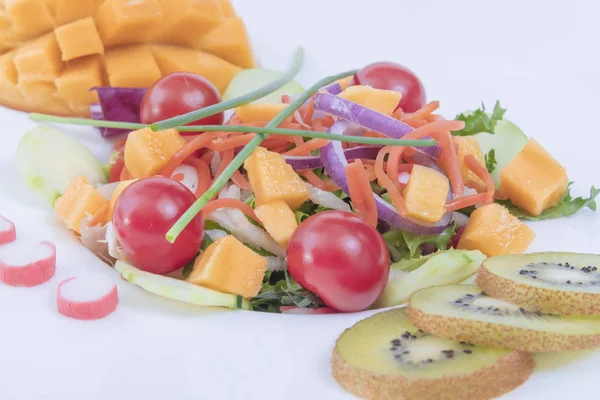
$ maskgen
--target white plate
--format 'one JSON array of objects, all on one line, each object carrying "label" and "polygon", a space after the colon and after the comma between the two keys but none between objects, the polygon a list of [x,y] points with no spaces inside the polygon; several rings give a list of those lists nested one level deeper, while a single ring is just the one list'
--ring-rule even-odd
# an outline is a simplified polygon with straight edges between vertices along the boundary
[{"label": "white plate", "polygon": [[[63,228],[46,205],[23,185],[12,164],[13,151],[24,130],[34,126],[24,114],[0,108],[0,213],[16,222],[20,235],[54,241],[57,245],[57,275],[48,283],[30,290],[0,286],[0,399],[258,399],[279,397],[289,399],[350,399],[329,375],[330,350],[338,334],[368,313],[348,315],[298,316],[237,312],[211,312],[160,298],[119,280],[121,303],[116,313],[101,321],[85,322],[67,319],[56,312],[55,292],[58,282],[80,271],[99,271],[117,279],[117,274],[87,251]],[[296,44],[306,47],[306,64],[298,79],[308,85],[322,76],[380,60],[399,61],[417,72],[426,85],[429,99],[440,99],[445,116],[479,105],[482,100],[491,106],[497,98],[508,108],[507,116],[544,145],[567,169],[577,195],[586,194],[591,185],[600,183],[597,173],[598,145],[597,109],[600,86],[596,38],[600,36],[598,3],[578,1],[505,1],[498,3],[475,1],[426,1],[304,0],[300,1],[240,0],[233,2],[246,21],[261,64],[273,68],[285,68]],[[577,356],[549,356],[562,366],[538,371],[524,385],[503,398],[516,399],[595,398],[600,354],[587,352]],[[530,250],[561,250],[581,252],[600,251],[599,217],[588,209],[571,218],[531,225],[538,235]],[[69,127],[68,131],[106,160],[110,147],[94,130]]]}]

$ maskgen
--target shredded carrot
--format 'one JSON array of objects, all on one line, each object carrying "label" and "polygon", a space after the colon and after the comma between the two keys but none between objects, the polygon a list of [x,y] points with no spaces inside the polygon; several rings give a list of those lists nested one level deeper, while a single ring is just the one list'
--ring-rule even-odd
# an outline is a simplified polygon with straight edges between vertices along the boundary
[{"label": "shredded carrot", "polygon": [[166,177],[170,177],[178,166],[182,164],[184,160],[191,156],[194,152],[207,146],[213,139],[223,135],[227,135],[227,132],[205,132],[194,139],[181,149],[175,155],[163,168],[159,174]]},{"label": "shredded carrot", "polygon": [[87,223],[87,227],[92,227],[97,225],[100,224],[105,221],[106,215],[109,209],[109,202],[107,202],[102,206],[101,206]]},{"label": "shredded carrot", "polygon": [[286,155],[293,155],[297,156],[302,155],[309,155],[314,150],[324,147],[329,144],[329,140],[323,139],[312,139],[293,149],[283,154]]},{"label": "shredded carrot", "polygon": [[403,118],[404,114],[404,112],[402,108],[398,107],[392,114],[392,117],[396,119],[400,120]]},{"label": "shredded carrot", "polygon": [[464,158],[464,162],[468,169],[478,176],[480,179],[484,181],[486,188],[486,193],[485,204],[491,204],[494,200],[495,188],[495,184],[491,175],[485,167],[471,154],[467,154]]},{"label": "shredded carrot", "polygon": [[109,176],[109,180],[111,183],[119,181],[121,173],[124,167],[124,158],[122,153],[120,153],[115,160],[114,164],[111,167]]},{"label": "shredded carrot", "polygon": [[121,181],[131,179],[131,175],[128,170],[126,166],[124,164],[119,177],[120,182]]},{"label": "shredded carrot", "polygon": [[409,119],[405,119],[401,121],[407,124],[411,126],[411,127],[416,128],[423,126],[429,123],[429,121],[425,120]]},{"label": "shredded carrot", "polygon": [[289,144],[285,144],[281,145],[277,145],[273,147],[270,147],[269,150],[278,153],[284,153],[290,150],[290,148]]},{"label": "shredded carrot", "polygon": [[245,190],[250,188],[250,185],[247,179],[243,176],[239,170],[236,170],[233,174],[231,178],[232,182],[237,185],[240,189]]},{"label": "shredded carrot", "polygon": [[227,198],[222,198],[211,201],[205,205],[202,209],[203,215],[206,215],[220,208],[234,208],[239,210],[262,226],[262,222],[259,220],[254,211],[249,205],[237,199]]},{"label": "shredded carrot", "polygon": [[293,136],[292,138],[295,145],[297,147],[305,143],[303,137],[299,136]]},{"label": "shredded carrot", "polygon": [[377,208],[375,200],[368,178],[367,174],[360,159],[358,159],[347,165],[345,169],[349,192],[355,213],[362,219],[372,226],[376,228],[378,217]]},{"label": "shredded carrot", "polygon": [[340,188],[332,179],[326,179],[322,181],[324,182],[324,189],[322,189],[326,191],[333,192],[341,189]]},{"label": "shredded carrot", "polygon": [[299,175],[304,176],[312,186],[314,186],[322,190],[326,190],[325,187],[326,187],[324,181],[317,176],[312,170],[303,170],[301,171],[297,171]]},{"label": "shredded carrot", "polygon": [[217,172],[213,178],[213,182],[219,177],[226,167],[230,164],[234,157],[234,153],[233,150],[226,150],[228,151],[221,152],[219,153],[221,160],[221,162],[219,168]]},{"label": "shredded carrot", "polygon": [[480,194],[475,194],[461,197],[453,200],[447,203],[446,204],[446,209],[448,212],[457,210],[475,205],[484,203],[487,196],[487,193],[478,193]]},{"label": "shredded carrot", "polygon": [[[406,216],[406,205],[403,197],[399,190],[398,186],[389,177],[385,172],[383,166],[385,157],[392,150],[392,146],[385,146],[378,153],[374,167],[375,173],[380,184],[382,186],[386,189],[394,205],[402,217]],[[397,181],[396,177],[395,181]]]},{"label": "shredded carrot", "polygon": [[431,115],[432,113],[440,107],[440,105],[439,101],[432,101],[423,106],[422,108],[412,113],[407,113],[404,117],[408,119],[424,119]]},{"label": "shredded carrot", "polygon": [[384,138],[389,138],[389,137],[383,134],[377,132],[369,131],[368,131],[363,134],[364,137]]},{"label": "shredded carrot", "polygon": [[127,139],[125,138],[117,140],[114,144],[114,150],[119,151],[123,150],[125,148],[126,142]]},{"label": "shredded carrot", "polygon": [[175,174],[170,178],[172,179],[180,182],[183,181],[184,175],[185,174],[179,173]]},{"label": "shredded carrot", "polygon": [[211,162],[215,153],[215,152],[211,150],[207,150],[204,154],[202,154],[200,158],[204,161],[210,165]]},{"label": "shredded carrot", "polygon": [[[456,151],[452,137],[449,131],[452,130],[462,129],[456,127],[443,132],[431,136],[438,141],[442,150],[440,157],[440,163],[443,169],[446,173],[450,181],[453,193],[455,197],[463,196],[464,190],[464,185]],[[462,121],[444,121],[446,122],[451,122],[462,123]],[[430,124],[435,124],[443,121],[437,121]]]},{"label": "shredded carrot", "polygon": [[314,96],[315,95],[311,96],[307,102],[304,112],[302,115],[303,122],[310,123],[314,113],[314,106],[313,104]]},{"label": "shredded carrot", "polygon": [[367,176],[369,182],[375,181],[377,178],[374,170],[374,166],[371,164],[364,164],[364,169]]},{"label": "shredded carrot", "polygon": [[197,186],[194,195],[198,198],[208,190],[212,181],[212,178],[209,166],[204,160],[192,157],[188,157],[184,162],[184,164],[191,166],[196,170],[197,176]]}]

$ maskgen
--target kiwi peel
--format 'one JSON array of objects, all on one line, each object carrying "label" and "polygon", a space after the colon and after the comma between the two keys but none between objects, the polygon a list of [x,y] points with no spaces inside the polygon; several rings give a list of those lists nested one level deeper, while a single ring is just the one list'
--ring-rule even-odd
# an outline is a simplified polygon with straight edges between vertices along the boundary
[{"label": "kiwi peel", "polygon": [[468,342],[484,346],[507,348],[531,352],[549,352],[586,349],[600,346],[600,317],[560,316],[528,311],[516,305],[487,296],[476,285],[446,285],[422,289],[412,294],[408,306],[408,316],[414,325],[426,332],[443,338]]},{"label": "kiwi peel", "polygon": [[332,373],[337,382],[347,391],[365,399],[441,399],[446,400],[495,398],[516,388],[527,380],[534,368],[533,358],[529,353],[498,348],[483,347],[440,338],[426,334],[410,322],[405,309],[392,309],[374,315],[349,328],[338,338],[332,357]]},{"label": "kiwi peel", "polygon": [[520,305],[525,310],[565,316],[573,315],[577,316],[600,316],[600,255],[551,252],[520,255],[513,255],[494,257],[485,260],[477,274],[476,283],[488,295],[508,302]]}]

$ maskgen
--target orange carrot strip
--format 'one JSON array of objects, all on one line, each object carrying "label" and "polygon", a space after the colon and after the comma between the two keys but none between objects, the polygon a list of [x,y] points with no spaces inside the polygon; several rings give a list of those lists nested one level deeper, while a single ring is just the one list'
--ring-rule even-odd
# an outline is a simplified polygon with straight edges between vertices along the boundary
[{"label": "orange carrot strip", "polygon": [[440,105],[439,101],[432,101],[423,106],[422,108],[412,113],[409,113],[405,114],[405,118],[410,119],[423,119],[429,116],[436,110],[440,107]]},{"label": "orange carrot strip", "polygon": [[208,163],[200,159],[194,157],[190,157],[184,161],[184,164],[191,166],[196,169],[197,177],[197,187],[194,195],[198,198],[208,190],[212,181],[212,177]]},{"label": "orange carrot strip", "polygon": [[175,155],[163,168],[160,172],[160,175],[170,177],[178,166],[186,159],[195,152],[205,147],[215,138],[229,134],[226,132],[205,132],[194,139],[181,149]]},{"label": "orange carrot strip", "polygon": [[401,120],[405,114],[402,108],[398,108],[392,113],[392,117],[396,119]]},{"label": "orange carrot strip", "polygon": [[349,192],[355,212],[358,216],[372,226],[376,228],[378,217],[377,208],[374,196],[364,167],[360,159],[358,159],[347,165],[345,169]]},{"label": "orange carrot strip", "polygon": [[416,128],[423,126],[429,123],[427,120],[407,119],[405,119],[401,121],[407,124],[411,126],[411,127]]},{"label": "orange carrot strip", "polygon": [[128,170],[125,164],[123,167],[120,174],[119,180],[122,181],[126,180],[131,179],[131,175]]},{"label": "orange carrot strip", "polygon": [[181,182],[183,180],[184,176],[184,174],[180,173],[176,173],[178,174],[175,174],[170,178],[179,182]]},{"label": "orange carrot strip", "polygon": [[[283,154],[284,153],[290,150],[290,146],[287,144],[283,145],[277,145],[273,147],[269,148],[269,150],[275,152]],[[267,147],[268,149],[268,146],[264,146],[262,147]]]},{"label": "orange carrot strip", "polygon": [[232,182],[237,185],[240,189],[245,190],[250,188],[250,185],[248,181],[241,173],[239,170],[238,170],[233,173],[233,174],[231,178]]},{"label": "orange carrot strip", "polygon": [[364,164],[364,169],[369,181],[370,182],[371,182],[377,179],[374,168],[375,167],[371,164]]},{"label": "orange carrot strip", "polygon": [[483,203],[485,202],[488,193],[478,193],[480,194],[475,194],[461,197],[453,200],[447,203],[446,204],[446,209],[448,212],[453,211]]},{"label": "orange carrot strip", "polygon": [[383,169],[384,157],[390,152],[392,148],[391,146],[385,146],[380,150],[376,159],[374,170],[381,186],[385,188],[390,196],[392,202],[402,217],[406,216],[406,205],[403,197],[394,181],[392,181]]},{"label": "orange carrot strip", "polygon": [[312,170],[304,170],[300,171],[297,171],[299,175],[304,176],[312,186],[314,186],[322,190],[325,190],[325,185],[324,181],[317,176]]},{"label": "orange carrot strip", "polygon": [[124,158],[122,153],[120,153],[117,157],[114,163],[111,167],[109,176],[109,180],[111,183],[119,181],[121,173],[124,167]]},{"label": "orange carrot strip", "polygon": [[127,139],[125,138],[117,140],[114,144],[114,150],[119,151],[123,150],[125,148],[126,142]]},{"label": "orange carrot strip", "polygon": [[262,222],[259,220],[254,211],[249,205],[237,199],[227,198],[222,198],[211,201],[203,207],[202,212],[204,216],[220,208],[234,208],[239,210],[262,226]]},{"label": "orange carrot strip", "polygon": [[[433,138],[437,140],[442,150],[440,157],[441,164],[450,181],[453,193],[455,197],[463,196],[464,190],[464,184],[461,173],[455,146],[449,131],[458,129],[453,128],[441,133],[432,135]],[[428,125],[436,124],[442,122],[463,122],[461,121],[437,121]]]},{"label": "orange carrot strip", "polygon": [[283,154],[286,155],[309,155],[314,150],[324,147],[329,144],[329,140],[321,139],[313,139],[306,142],[301,145],[294,148]]},{"label": "orange carrot strip", "polygon": [[322,189],[326,191],[333,192],[341,189],[339,187],[332,179],[326,179],[322,181],[324,182],[324,189]]},{"label": "orange carrot strip", "polygon": [[210,163],[212,160],[215,153],[214,151],[210,150],[208,150],[200,157],[201,159],[210,165]]},{"label": "orange carrot strip", "polygon": [[485,204],[491,204],[494,200],[495,188],[495,184],[491,175],[485,167],[471,154],[467,154],[464,158],[464,162],[468,169],[478,176],[482,180],[483,180],[486,186],[486,195]]},{"label": "orange carrot strip", "polygon": [[297,147],[305,143],[303,137],[299,136],[293,136],[292,138],[295,145]]},{"label": "orange carrot strip", "polygon": [[107,202],[102,206],[101,206],[87,223],[87,227],[92,227],[105,221],[106,215],[109,209],[109,202]]},{"label": "orange carrot strip", "polygon": [[302,116],[303,121],[306,123],[310,123],[314,113],[314,107],[313,105],[314,95],[309,98],[306,107]]},{"label": "orange carrot strip", "polygon": [[220,154],[221,162],[218,170],[214,177],[213,181],[219,177],[219,176],[223,171],[231,162],[233,160],[234,154],[233,150],[228,150],[226,151],[218,153]]}]

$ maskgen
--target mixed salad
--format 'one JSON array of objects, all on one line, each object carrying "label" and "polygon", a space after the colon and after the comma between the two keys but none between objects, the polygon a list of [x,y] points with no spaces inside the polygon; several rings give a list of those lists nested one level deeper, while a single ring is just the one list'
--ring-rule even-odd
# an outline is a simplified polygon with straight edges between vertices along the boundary
[{"label": "mixed salad", "polygon": [[537,142],[504,117],[506,110],[497,102],[490,111],[483,106],[448,119],[438,113],[439,101],[426,101],[425,88],[414,73],[400,65],[384,61],[321,79],[306,90],[293,80],[303,62],[300,49],[288,71],[282,73],[258,68],[240,71],[233,79],[222,97],[209,80],[195,74],[179,72],[164,76],[149,88],[95,87],[101,102],[90,107],[92,119],[67,118],[31,113],[33,121],[96,126],[115,147],[109,165],[103,165],[85,147],[53,128],[39,127],[27,132],[17,148],[17,164],[26,181],[52,205],[58,216],[95,253],[118,270],[123,278],[153,293],[195,304],[288,313],[320,313],[351,312],[403,304],[415,290],[435,285],[459,283],[471,278],[486,257],[524,253],[536,235],[523,221],[568,216],[585,207],[595,210],[596,188],[592,188],[589,198],[571,198],[566,170]]}]

